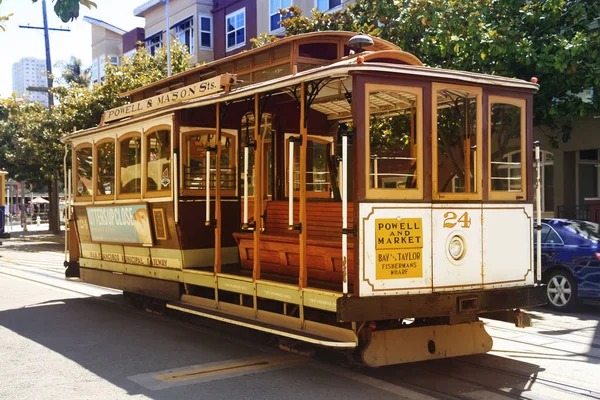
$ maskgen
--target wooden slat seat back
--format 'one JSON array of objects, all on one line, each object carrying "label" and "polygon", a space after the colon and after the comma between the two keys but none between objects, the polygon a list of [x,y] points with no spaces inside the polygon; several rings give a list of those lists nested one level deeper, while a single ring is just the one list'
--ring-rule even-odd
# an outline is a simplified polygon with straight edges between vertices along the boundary
[{"label": "wooden slat seat back", "polygon": [[[308,278],[333,282],[342,282],[342,258],[341,243],[342,225],[341,202],[307,201],[307,222],[303,229],[307,229],[307,264]],[[265,228],[261,235],[261,271],[288,275],[299,276],[299,231],[288,231],[288,201],[272,201],[267,203],[266,210]],[[252,269],[254,257],[253,253],[253,238],[251,233],[235,233],[234,236],[238,243],[242,267],[246,269]],[[353,236],[349,234],[348,251],[349,281],[352,282],[354,256],[353,243]],[[348,203],[348,227],[353,227],[353,205]],[[295,203],[294,210],[294,223],[298,223],[299,206]]]}]

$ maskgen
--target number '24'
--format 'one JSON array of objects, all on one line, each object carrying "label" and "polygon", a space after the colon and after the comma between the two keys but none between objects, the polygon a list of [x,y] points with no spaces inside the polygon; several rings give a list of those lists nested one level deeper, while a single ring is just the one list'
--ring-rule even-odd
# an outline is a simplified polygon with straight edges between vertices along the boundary
[{"label": "number '24'", "polygon": [[464,212],[459,218],[456,212],[449,211],[444,214],[444,228],[454,228],[458,224],[464,228],[470,228],[471,224],[471,219],[468,214],[468,212]]}]

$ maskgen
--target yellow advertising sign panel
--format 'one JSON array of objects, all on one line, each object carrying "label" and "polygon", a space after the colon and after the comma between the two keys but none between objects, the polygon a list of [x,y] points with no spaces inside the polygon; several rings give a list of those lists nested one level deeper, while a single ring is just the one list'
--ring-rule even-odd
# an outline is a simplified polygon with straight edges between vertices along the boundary
[{"label": "yellow advertising sign panel", "polygon": [[391,279],[418,278],[423,276],[422,255],[423,242],[422,225],[422,218],[386,218],[386,219],[375,219],[376,245],[376,279]]}]

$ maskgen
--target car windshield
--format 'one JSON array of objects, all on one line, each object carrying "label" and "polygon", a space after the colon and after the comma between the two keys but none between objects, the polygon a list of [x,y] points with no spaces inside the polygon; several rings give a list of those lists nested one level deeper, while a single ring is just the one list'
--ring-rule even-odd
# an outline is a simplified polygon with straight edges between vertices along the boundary
[{"label": "car windshield", "polygon": [[586,239],[596,242],[600,242],[600,238],[599,225],[596,223],[585,221],[580,221],[570,220],[563,225],[568,229],[577,234],[578,234]]}]

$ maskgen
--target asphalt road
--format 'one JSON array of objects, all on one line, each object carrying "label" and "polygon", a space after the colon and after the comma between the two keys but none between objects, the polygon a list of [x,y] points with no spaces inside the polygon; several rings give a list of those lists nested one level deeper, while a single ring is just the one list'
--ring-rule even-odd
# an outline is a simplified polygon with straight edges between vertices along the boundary
[{"label": "asphalt road", "polygon": [[156,315],[134,307],[117,291],[64,280],[60,238],[40,232],[14,235],[0,247],[0,399],[285,399],[390,399],[394,398],[493,399],[519,398],[536,399],[600,399],[600,307],[587,305],[574,314],[558,315],[543,309],[533,311],[537,326],[526,329],[518,329],[506,323],[486,321],[487,328],[494,339],[494,349],[490,354],[372,369],[351,367],[338,358],[320,357],[311,359],[281,351],[270,343],[267,336],[194,317],[181,318],[177,315]]}]

